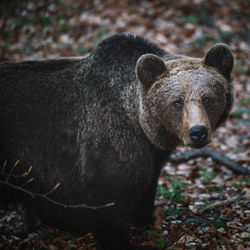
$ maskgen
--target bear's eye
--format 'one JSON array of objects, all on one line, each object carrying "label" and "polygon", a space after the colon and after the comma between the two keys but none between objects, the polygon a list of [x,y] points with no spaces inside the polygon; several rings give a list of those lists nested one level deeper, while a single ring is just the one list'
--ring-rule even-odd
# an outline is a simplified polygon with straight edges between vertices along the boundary
[{"label": "bear's eye", "polygon": [[202,98],[202,103],[205,105],[211,104],[212,102],[212,98],[206,96]]},{"label": "bear's eye", "polygon": [[177,100],[173,102],[173,106],[177,109],[182,109],[184,105],[184,102],[181,100]]}]

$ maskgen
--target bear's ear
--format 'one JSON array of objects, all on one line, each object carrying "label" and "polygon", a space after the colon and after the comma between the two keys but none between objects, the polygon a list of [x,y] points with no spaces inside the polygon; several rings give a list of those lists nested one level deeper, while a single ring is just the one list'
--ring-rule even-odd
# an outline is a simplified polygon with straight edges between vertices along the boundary
[{"label": "bear's ear", "polygon": [[150,88],[155,81],[157,77],[166,71],[166,67],[164,62],[162,59],[155,55],[151,54],[144,54],[138,59],[136,67],[136,71],[137,77],[139,80],[147,89]]},{"label": "bear's ear", "polygon": [[225,78],[230,79],[230,75],[233,68],[234,60],[233,55],[230,49],[226,44],[220,43],[215,45],[207,52],[207,53],[204,60],[205,65],[215,68],[218,72],[222,74]]}]

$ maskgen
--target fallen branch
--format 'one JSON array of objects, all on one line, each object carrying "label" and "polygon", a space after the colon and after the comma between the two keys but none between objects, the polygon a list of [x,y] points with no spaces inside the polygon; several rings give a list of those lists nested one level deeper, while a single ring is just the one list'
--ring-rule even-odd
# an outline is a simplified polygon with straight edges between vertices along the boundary
[{"label": "fallen branch", "polygon": [[[98,206],[94,206],[83,204],[71,205],[56,201],[48,197],[47,195],[53,192],[59,187],[60,183],[57,183],[51,190],[44,194],[33,192],[26,189],[21,186],[18,186],[10,183],[6,181],[0,181],[0,184],[4,184],[14,189],[22,192],[27,194],[33,198],[42,198],[56,205],[66,208],[83,208],[94,209],[94,210],[106,207],[108,207],[112,206],[116,203],[109,203],[102,205]],[[27,182],[26,183],[27,185]]]},{"label": "fallen branch", "polygon": [[26,177],[31,171],[32,167],[29,168],[28,171],[20,175],[13,175],[13,173],[15,169],[19,163],[19,160],[15,162],[15,163],[8,174],[5,174],[4,171],[6,167],[7,162],[5,162],[2,168],[0,175],[6,177],[6,179],[4,180],[0,180],[0,184],[3,184],[8,186],[15,190],[20,191],[32,197],[33,199],[38,198],[42,198],[56,205],[66,208],[77,208],[98,209],[115,205],[113,202],[98,206],[94,206],[83,204],[75,204],[77,205],[66,204],[54,200],[47,196],[56,190],[60,185],[60,183],[57,183],[52,189],[47,192],[43,194],[31,191],[23,187],[27,184],[35,180],[34,179],[33,177],[28,180],[21,185],[20,186],[13,184],[9,182],[10,177],[18,178],[21,177]]},{"label": "fallen branch", "polygon": [[170,157],[170,162],[175,163],[175,164],[185,162],[191,159],[199,157],[210,157],[216,162],[222,165],[223,165],[235,173],[239,174],[248,175],[250,174],[250,172],[240,164],[214,149],[210,147],[205,147],[205,148],[197,150],[192,150],[184,153],[176,154],[171,154]]},{"label": "fallen branch", "polygon": [[249,200],[250,202],[250,196],[247,196],[243,193],[239,195],[232,198],[230,198],[226,200],[216,202],[204,208],[197,213],[200,215],[201,215],[208,211],[220,206],[226,206],[237,201],[242,200]]}]

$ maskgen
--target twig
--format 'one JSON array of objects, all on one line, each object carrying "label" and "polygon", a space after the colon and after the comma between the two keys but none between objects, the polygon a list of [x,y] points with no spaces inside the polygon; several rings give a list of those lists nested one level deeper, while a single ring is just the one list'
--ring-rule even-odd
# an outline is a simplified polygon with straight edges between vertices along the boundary
[{"label": "twig", "polygon": [[83,208],[92,209],[96,210],[97,209],[108,207],[115,205],[113,202],[98,206],[94,206],[83,204],[71,205],[56,201],[48,197],[47,195],[51,193],[57,189],[58,186],[59,188],[59,184],[56,184],[52,189],[52,190],[44,194],[42,194],[30,191],[26,189],[21,186],[13,185],[6,180],[4,181],[0,181],[0,184],[4,184],[14,189],[22,192],[27,194],[33,198],[38,198],[36,197],[42,198],[56,205],[66,208]]},{"label": "twig", "polygon": [[20,161],[18,159],[14,164],[8,175],[7,180],[6,178],[7,183],[10,177],[11,177],[14,170],[16,168]]},{"label": "twig", "polygon": [[192,212],[189,208],[188,211],[190,215],[191,216],[200,220],[204,222],[210,226],[217,234],[219,237],[223,242],[227,250],[229,249],[228,244],[222,235],[215,227],[212,223],[205,219],[201,217],[199,216],[201,216],[206,212],[220,206],[225,206],[238,201],[241,200],[250,200],[250,196],[247,196],[243,193],[235,197],[227,199],[227,200],[215,202],[215,203],[208,206],[204,208],[196,213]]},{"label": "twig", "polygon": [[1,173],[1,175],[4,174],[4,171],[6,167],[7,163],[7,161],[5,161],[2,168]]},{"label": "twig", "polygon": [[[214,230],[223,243],[226,249],[229,250],[228,244],[227,242],[222,235],[215,227],[211,222],[201,217],[204,213],[217,207],[222,206],[226,206],[232,203],[236,202],[240,200],[245,200],[250,201],[250,196],[248,196],[243,193],[235,197],[227,199],[227,200],[216,202],[195,213],[189,209],[187,209],[183,210],[189,212],[184,214],[186,215],[184,216],[191,216],[191,217],[199,219],[199,220],[204,222]],[[191,229],[189,227],[189,231],[188,231],[184,228],[183,228],[185,232],[190,233],[190,230],[191,230],[191,235],[194,228],[194,226],[192,226]],[[178,244],[177,240],[170,248],[171,249],[175,248]],[[179,238],[180,239],[185,233],[182,233]],[[238,228],[236,229],[243,230],[242,228]],[[184,220],[183,218],[182,221]]]},{"label": "twig", "polygon": [[34,179],[33,177],[31,178],[25,182],[25,183],[20,186],[23,187],[27,184],[32,182]]},{"label": "twig", "polygon": [[60,183],[57,183],[51,190],[44,194],[46,196],[47,196],[51,193],[55,191],[60,185]]},{"label": "twig", "polygon": [[239,195],[232,198],[230,198],[226,200],[216,202],[204,208],[197,213],[200,215],[201,215],[208,211],[220,206],[226,206],[237,201],[242,200],[250,200],[250,196],[247,196],[243,193]]},{"label": "twig", "polygon": [[7,176],[6,180],[0,180],[0,184],[3,184],[8,186],[14,189],[22,192],[27,194],[33,198],[33,199],[38,198],[36,197],[42,198],[56,205],[66,208],[79,208],[98,209],[115,205],[115,203],[113,202],[98,206],[94,206],[83,204],[71,205],[56,201],[48,197],[48,195],[55,191],[60,185],[60,183],[57,183],[52,189],[47,192],[43,194],[35,192],[33,192],[29,190],[24,188],[25,185],[34,181],[34,178],[32,177],[25,182],[21,186],[15,185],[9,182],[10,177],[18,178],[22,177],[26,177],[31,172],[32,168],[32,165],[27,171],[22,174],[18,175],[14,175],[12,174],[15,168],[16,168],[20,161],[18,159],[13,166],[8,174],[5,174],[4,171],[7,164],[7,161],[5,161],[0,174],[2,176]]},{"label": "twig", "polygon": [[249,175],[250,173],[247,169],[243,167],[237,162],[233,160],[221,153],[214,149],[210,147],[205,147],[205,148],[197,150],[193,150],[183,153],[170,155],[170,159],[169,160],[173,163],[178,163],[185,162],[191,159],[199,157],[210,157],[215,161],[223,165],[232,171],[238,174]]},{"label": "twig", "polygon": [[[16,178],[21,178],[25,177],[31,172],[32,168],[32,166],[29,167],[31,168],[27,169],[29,170],[23,173],[18,175],[12,174],[11,173],[11,177]],[[9,177],[8,176],[10,175],[8,174],[3,173],[4,171],[4,169],[6,165],[7,161],[6,161],[2,169],[2,171],[0,175],[3,176]]]},{"label": "twig", "polygon": [[212,228],[216,233],[222,241],[226,249],[227,250],[229,250],[229,247],[227,242],[222,235],[215,227],[212,223],[205,219],[200,217],[200,216],[196,214],[189,209],[188,210],[188,211],[190,215],[191,216],[200,220],[204,222]]}]

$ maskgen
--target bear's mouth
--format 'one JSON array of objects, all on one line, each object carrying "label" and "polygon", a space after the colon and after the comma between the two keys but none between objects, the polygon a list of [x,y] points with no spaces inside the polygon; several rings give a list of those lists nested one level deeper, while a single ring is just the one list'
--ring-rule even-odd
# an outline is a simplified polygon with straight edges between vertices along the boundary
[{"label": "bear's mouth", "polygon": [[200,149],[208,145],[211,141],[208,141],[204,143],[194,143],[186,144],[192,148],[196,149]]},{"label": "bear's mouth", "polygon": [[195,142],[188,140],[187,141],[184,137],[183,142],[186,147],[187,146],[188,146],[195,149],[200,149],[208,145],[211,141],[211,137],[208,137],[206,141],[200,142]]}]

